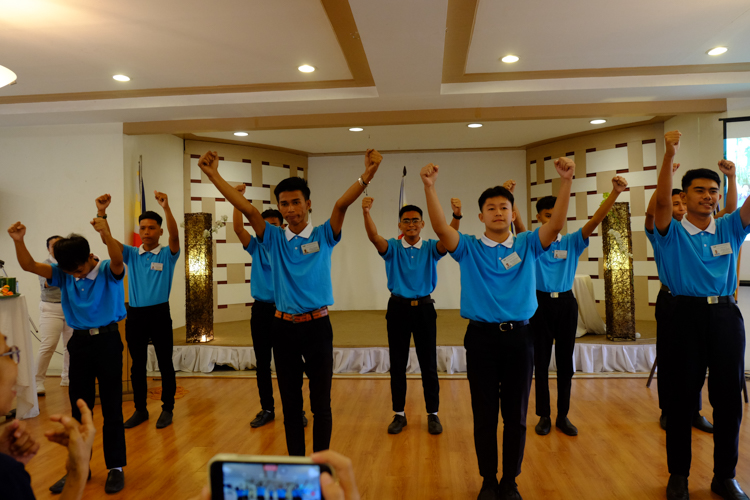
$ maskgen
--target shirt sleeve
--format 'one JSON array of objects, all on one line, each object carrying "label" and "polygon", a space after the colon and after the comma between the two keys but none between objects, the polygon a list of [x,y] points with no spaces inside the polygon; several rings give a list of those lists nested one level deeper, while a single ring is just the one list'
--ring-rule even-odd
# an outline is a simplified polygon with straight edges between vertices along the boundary
[{"label": "shirt sleeve", "polygon": [[546,249],[542,246],[541,241],[539,237],[539,227],[532,232],[527,231],[517,236],[518,242],[523,244],[528,245],[530,251],[534,258],[538,258],[540,256],[549,249],[551,245]]},{"label": "shirt sleeve", "polygon": [[395,253],[395,249],[393,247],[394,244],[400,244],[399,240],[391,238],[392,239],[387,240],[388,245],[385,253],[377,253],[386,261],[392,260]]},{"label": "shirt sleeve", "polygon": [[134,255],[137,255],[138,248],[128,245],[123,245],[123,260],[126,265],[130,266]]},{"label": "shirt sleeve", "polygon": [[57,264],[52,264],[52,278],[47,280],[47,284],[50,286],[54,286],[62,288],[64,284],[67,275],[62,271],[60,269]]},{"label": "shirt sleeve", "polygon": [[660,231],[655,226],[653,232],[655,241],[658,245],[662,245],[671,243],[676,237],[676,231],[678,230],[677,225],[681,224],[675,220],[671,220],[666,234],[662,235]]},{"label": "shirt sleeve", "polygon": [[576,260],[583,253],[590,243],[590,239],[588,238],[584,239],[582,235],[582,229],[580,229],[571,235],[573,245],[576,255]]},{"label": "shirt sleeve", "polygon": [[253,237],[252,236],[247,246],[244,247],[244,249],[247,253],[252,254],[255,250],[257,248],[258,244],[257,238]]},{"label": "shirt sleeve", "polygon": [[430,245],[430,249],[432,258],[436,261],[438,261],[443,258],[446,254],[441,254],[438,250],[437,248],[438,240],[427,240]]},{"label": "shirt sleeve", "polygon": [[338,238],[335,237],[330,223],[330,218],[322,225],[323,233],[327,243],[331,248],[335,247],[337,243],[341,240],[342,233],[343,231],[339,233]]},{"label": "shirt sleeve", "polygon": [[268,250],[271,250],[274,246],[278,244],[279,228],[270,224],[266,220],[264,234],[262,240],[258,239],[258,243]]},{"label": "shirt sleeve", "polygon": [[178,249],[176,253],[173,254],[169,246],[165,247],[169,253],[169,258],[172,264],[175,264],[179,258],[181,253],[181,249]]},{"label": "shirt sleeve", "polygon": [[750,234],[750,225],[743,227],[739,208],[732,213],[721,218],[716,221],[717,224],[727,224],[734,243],[739,246],[744,240],[747,234]]},{"label": "shirt sleeve", "polygon": [[457,262],[460,262],[465,256],[467,252],[467,236],[460,232],[458,232],[459,236],[459,241],[456,247],[450,254],[453,259]]},{"label": "shirt sleeve", "polygon": [[115,283],[120,281],[124,278],[125,272],[118,276],[113,274],[110,266],[111,260],[105,260],[100,263],[100,273],[104,273],[107,280]]}]

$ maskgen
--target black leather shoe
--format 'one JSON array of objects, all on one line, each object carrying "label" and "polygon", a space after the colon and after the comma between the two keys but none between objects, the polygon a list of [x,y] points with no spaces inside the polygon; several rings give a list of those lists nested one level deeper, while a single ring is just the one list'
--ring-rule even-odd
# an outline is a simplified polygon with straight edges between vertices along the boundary
[{"label": "black leather shoe", "polygon": [[307,427],[308,425],[308,420],[305,414],[305,412],[303,409],[302,414],[303,427]]},{"label": "black leather shoe", "polygon": [[116,493],[122,490],[125,485],[124,474],[122,471],[115,469],[111,469],[108,474],[107,479],[105,485],[105,493],[110,494]]},{"label": "black leather shoe", "polygon": [[713,433],[714,429],[713,425],[703,416],[698,413],[697,412],[692,422],[692,426],[702,431],[709,433]]},{"label": "black leather shoe", "polygon": [[550,433],[551,427],[551,421],[550,417],[541,417],[538,423],[535,427],[535,432],[539,435],[546,435]]},{"label": "black leather shoe", "polygon": [[[66,474],[52,486],[48,489],[54,494],[60,494],[64,488],[67,478],[67,474]],[[87,481],[91,479],[91,470],[89,470]]]},{"label": "black leather shoe", "polygon": [[667,419],[666,415],[662,413],[662,414],[659,419],[659,423],[661,428],[666,431],[667,429]]},{"label": "black leather shoe", "polygon": [[711,484],[711,490],[726,500],[748,500],[748,497],[735,479],[727,479],[721,480],[714,477]]},{"label": "black leather shoe", "polygon": [[495,478],[483,480],[483,484],[477,499],[478,500],[497,500],[499,497],[497,479]]},{"label": "black leather shoe", "polygon": [[676,475],[672,474],[669,479],[666,492],[667,500],[689,500],[688,483],[688,478],[685,476]]},{"label": "black leather shoe", "polygon": [[148,420],[149,419],[149,415],[148,411],[140,411],[136,410],[132,416],[124,423],[124,428],[127,429],[133,428]]},{"label": "black leather shoe", "polygon": [[156,426],[157,429],[162,429],[172,424],[173,413],[165,410],[163,410],[160,415],[157,421]]},{"label": "black leather shoe", "polygon": [[275,419],[275,412],[271,411],[261,410],[251,422],[250,425],[253,428],[257,428],[265,425]]},{"label": "black leather shoe", "polygon": [[501,481],[498,488],[498,498],[501,500],[522,500],[522,498],[515,483],[505,483]]},{"label": "black leather shoe", "polygon": [[565,434],[569,436],[578,436],[578,430],[570,421],[566,416],[564,419],[557,418],[555,426]]},{"label": "black leather shoe", "polygon": [[437,415],[433,414],[428,414],[428,433],[435,435],[443,433],[443,428],[439,419]]},{"label": "black leather shoe", "polygon": [[399,434],[407,424],[407,420],[405,416],[403,416],[396,414],[393,419],[392,423],[388,427],[388,434]]}]

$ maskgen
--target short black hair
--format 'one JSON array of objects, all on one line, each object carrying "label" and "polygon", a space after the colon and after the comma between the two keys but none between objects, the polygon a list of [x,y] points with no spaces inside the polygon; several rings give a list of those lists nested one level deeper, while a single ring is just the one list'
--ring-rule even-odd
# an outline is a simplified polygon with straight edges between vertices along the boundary
[{"label": "short black hair", "polygon": [[672,196],[678,195],[682,193],[683,192],[682,190],[678,188],[674,188],[673,190],[672,188]]},{"label": "short black hair", "polygon": [[277,218],[280,223],[283,223],[283,217],[280,211],[273,209],[269,209],[262,212],[261,216],[264,220],[270,218]]},{"label": "short black hair", "polygon": [[541,213],[544,210],[550,210],[554,208],[557,198],[558,197],[552,196],[546,196],[541,198],[537,201],[536,206],[537,213]]},{"label": "short black hair", "polygon": [[88,241],[83,236],[72,233],[66,237],[60,239],[55,245],[55,257],[58,262],[58,266],[64,271],[70,272],[74,271],[87,262],[91,253]]},{"label": "short black hair", "polygon": [[278,201],[280,193],[284,192],[301,191],[305,200],[305,201],[309,200],[310,192],[307,181],[305,179],[298,177],[290,177],[281,181],[274,190],[277,201]]},{"label": "short black hair", "polygon": [[714,171],[709,169],[703,168],[695,169],[687,171],[682,179],[682,191],[686,192],[693,180],[698,179],[707,179],[715,181],[717,184],[717,186],[721,186],[721,181],[719,175]]},{"label": "short black hair", "polygon": [[405,205],[400,209],[399,214],[399,220],[403,215],[404,213],[414,211],[420,214],[420,218],[423,218],[423,214],[422,210],[418,207],[414,205]]},{"label": "short black hair", "polygon": [[155,220],[160,227],[162,224],[162,217],[158,214],[152,211],[147,211],[142,213],[139,217],[139,224],[142,220],[146,219]]},{"label": "short black hair", "polygon": [[495,186],[495,187],[486,189],[482,194],[478,200],[480,211],[482,211],[485,203],[487,199],[497,197],[504,197],[509,200],[512,207],[514,204],[514,198],[512,193],[508,190],[502,186]]},{"label": "short black hair", "polygon": [[49,250],[50,242],[53,240],[62,238],[62,236],[56,235],[47,238],[46,243],[46,245]]}]

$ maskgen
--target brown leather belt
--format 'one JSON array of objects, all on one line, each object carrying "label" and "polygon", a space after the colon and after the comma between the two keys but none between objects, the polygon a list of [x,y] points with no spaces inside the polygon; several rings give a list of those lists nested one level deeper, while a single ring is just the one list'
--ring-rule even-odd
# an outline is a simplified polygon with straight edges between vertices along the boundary
[{"label": "brown leather belt", "polygon": [[281,319],[285,321],[289,321],[295,323],[299,323],[311,321],[314,319],[319,319],[328,315],[328,310],[327,305],[321,308],[308,313],[296,314],[292,314],[284,313],[276,309],[275,317]]}]

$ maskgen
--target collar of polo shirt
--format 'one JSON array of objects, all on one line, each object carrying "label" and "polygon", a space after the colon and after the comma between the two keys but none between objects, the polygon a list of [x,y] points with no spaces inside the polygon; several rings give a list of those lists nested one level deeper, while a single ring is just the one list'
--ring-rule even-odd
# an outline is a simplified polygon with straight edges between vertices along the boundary
[{"label": "collar of polo shirt", "polygon": [[143,255],[144,253],[149,252],[157,256],[160,252],[162,247],[159,245],[150,251],[145,250],[144,246],[142,244],[139,248],[139,255]]},{"label": "collar of polo shirt", "polygon": [[94,255],[94,257],[97,261],[97,263],[95,267],[89,272],[85,278],[75,278],[76,282],[81,280],[82,279],[87,279],[93,281],[95,280],[98,275],[101,262],[101,261],[98,256]]},{"label": "collar of polo shirt", "polygon": [[504,242],[500,243],[497,242],[488,238],[483,234],[481,238],[482,243],[489,247],[493,248],[500,244],[510,249],[513,245],[513,241],[514,237],[513,233],[510,233],[508,238]]},{"label": "collar of polo shirt", "polygon": [[681,222],[684,229],[692,236],[696,235],[704,231],[715,235],[716,227],[715,219],[711,216],[710,222],[707,228],[703,230],[697,227],[688,221],[687,216],[684,216]]},{"label": "collar of polo shirt", "polygon": [[422,243],[422,241],[421,236],[418,241],[413,245],[408,244],[408,243],[405,238],[401,239],[402,246],[407,249],[411,247],[418,248],[416,249],[421,249]]},{"label": "collar of polo shirt", "polygon": [[559,233],[558,233],[556,238],[556,242],[560,242],[562,238],[562,235]]},{"label": "collar of polo shirt", "polygon": [[312,224],[308,223],[304,230],[297,234],[293,233],[287,226],[285,229],[285,235],[288,242],[296,236],[298,236],[305,239],[309,238],[313,230]]}]

